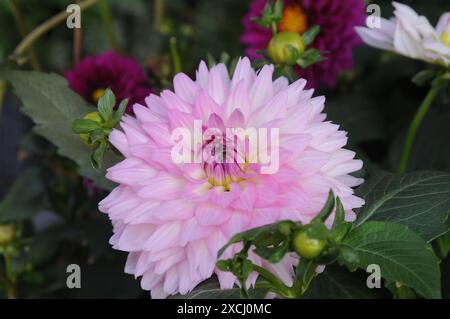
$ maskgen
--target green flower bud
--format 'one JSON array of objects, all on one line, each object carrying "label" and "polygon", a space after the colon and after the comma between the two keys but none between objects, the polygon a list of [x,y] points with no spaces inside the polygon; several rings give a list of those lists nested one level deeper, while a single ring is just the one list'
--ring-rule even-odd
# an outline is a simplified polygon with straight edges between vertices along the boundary
[{"label": "green flower bud", "polygon": [[13,226],[11,225],[0,225],[0,246],[2,246],[6,245],[12,241],[14,239],[15,235],[15,230]]},{"label": "green flower bud", "polygon": [[302,37],[299,33],[293,32],[281,32],[274,35],[269,43],[268,48],[268,55],[274,62],[278,64],[282,64],[295,65],[297,60],[301,54],[305,51],[305,47],[304,42]]},{"label": "green flower bud", "polygon": [[[92,112],[87,114],[82,118],[84,119],[91,120],[98,123],[102,123],[104,121],[99,113],[100,112]],[[80,137],[83,141],[85,143],[89,145],[90,145],[89,140],[89,134],[79,134]]]},{"label": "green flower bud", "polygon": [[299,256],[308,259],[313,259],[317,257],[321,254],[324,249],[326,245],[326,240],[319,239],[315,239],[308,236],[306,229],[302,228],[295,231],[292,244],[295,251]]}]

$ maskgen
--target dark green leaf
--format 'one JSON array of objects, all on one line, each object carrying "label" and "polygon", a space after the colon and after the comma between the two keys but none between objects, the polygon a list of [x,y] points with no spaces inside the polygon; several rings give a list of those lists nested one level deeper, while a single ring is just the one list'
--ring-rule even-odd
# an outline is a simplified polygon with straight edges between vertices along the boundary
[{"label": "dark green leaf", "polygon": [[385,172],[380,172],[374,176],[361,187],[357,191],[357,195],[365,199],[365,204],[357,213],[358,217],[355,223],[358,226],[369,220],[384,221],[399,223],[407,226],[428,241],[438,237],[447,231],[448,227],[445,222],[450,212],[450,173],[431,171],[422,171],[400,176]]},{"label": "dark green leaf", "polygon": [[88,119],[78,119],[73,122],[73,124],[72,129],[74,133],[79,134],[88,133],[100,128],[100,124],[96,122]]},{"label": "dark green leaf", "polygon": [[227,248],[233,244],[240,242],[244,240],[248,241],[252,241],[258,236],[262,233],[268,231],[272,232],[277,229],[277,224],[270,224],[272,225],[267,225],[260,227],[251,229],[245,232],[239,233],[233,236],[224,247],[221,248],[218,253],[218,258],[220,257]]},{"label": "dark green leaf", "polygon": [[314,218],[311,222],[318,221],[324,222],[328,217],[330,215],[334,208],[335,203],[335,199],[334,194],[332,190],[330,190],[328,194],[328,196],[323,208],[321,210]]},{"label": "dark green leaf", "polygon": [[[1,73],[1,77],[5,78],[13,85],[15,92],[21,99],[23,104],[22,111],[36,122],[35,132],[46,138],[58,147],[59,154],[73,160],[78,164],[80,174],[94,181],[96,186],[108,189],[113,189],[113,184],[105,179],[105,170],[97,171],[92,167],[90,160],[92,150],[89,146],[85,145],[77,135],[72,132],[72,123],[77,119],[81,118],[86,114],[95,110],[94,108],[90,106],[79,96],[68,87],[67,82],[63,77],[55,74],[46,74],[37,72],[17,71],[7,71]],[[104,160],[104,167],[109,167],[118,162],[121,158],[111,152],[106,152]]]},{"label": "dark green leaf", "polygon": [[100,144],[94,151],[91,158],[91,162],[94,168],[97,169],[101,169],[104,155],[107,147],[107,143],[105,141],[101,143]]},{"label": "dark green leaf", "polygon": [[111,120],[114,108],[116,103],[116,99],[114,94],[110,89],[106,89],[103,96],[99,98],[98,105],[98,109],[100,114],[105,122]]},{"label": "dark green leaf", "polygon": [[412,80],[416,85],[421,86],[425,85],[426,84],[432,80],[436,75],[436,71],[431,69],[429,69],[421,71],[414,76]]},{"label": "dark green leaf", "polygon": [[125,100],[122,100],[116,112],[114,113],[113,118],[113,127],[115,127],[119,121],[120,121],[124,114],[129,100],[127,99],[123,99]]},{"label": "dark green leaf", "polygon": [[366,284],[367,275],[364,271],[350,272],[344,268],[333,265],[331,266],[327,266],[323,272],[317,275],[306,292],[303,297],[305,299],[372,299],[388,297],[389,296],[384,289],[369,289]]},{"label": "dark green leaf", "polygon": [[289,241],[285,240],[282,244],[276,247],[256,247],[254,251],[256,254],[267,260],[272,263],[276,263],[280,261],[286,254],[289,250]]},{"label": "dark green leaf", "polygon": [[341,245],[339,248],[339,260],[344,264],[352,271],[353,271],[357,268],[360,261],[357,252],[351,247],[345,245]]},{"label": "dark green leaf", "polygon": [[309,29],[305,32],[302,35],[302,36],[304,43],[305,46],[308,46],[313,43],[313,42],[320,31],[320,26],[316,25]]},{"label": "dark green leaf", "polygon": [[[178,299],[236,299],[240,298],[240,288],[236,288],[225,290],[221,289],[218,283],[214,280],[209,280],[196,287],[193,291],[186,295],[176,295],[171,298]],[[250,298],[255,299],[261,299],[265,298],[269,290],[266,288],[249,288],[249,294]]]},{"label": "dark green leaf", "polygon": [[338,196],[336,199],[336,205],[335,215],[332,226],[334,227],[344,222],[345,215],[345,211],[341,201]]},{"label": "dark green leaf", "polygon": [[91,132],[89,136],[91,145],[92,144],[96,144],[94,143],[99,142],[105,138],[105,134],[103,130],[103,129],[99,128],[101,129],[97,129]]},{"label": "dark green leaf", "polygon": [[305,226],[308,237],[315,239],[323,240],[327,239],[330,233],[330,232],[326,226],[322,223],[315,222]]},{"label": "dark green leaf", "polygon": [[316,49],[308,49],[298,58],[296,62],[300,67],[305,68],[306,68],[318,62],[325,60],[320,51]]},{"label": "dark green leaf", "polygon": [[344,239],[352,227],[352,224],[349,222],[344,222],[337,225],[338,226],[333,226],[333,228],[331,230],[331,239],[335,241],[335,242],[339,242],[343,239]]},{"label": "dark green leaf", "polygon": [[405,226],[393,223],[377,222],[367,222],[362,225],[352,230],[343,242],[355,250],[359,258],[358,267],[365,270],[368,265],[375,264],[379,265],[381,270],[381,276],[388,280],[399,282],[413,289],[426,298],[441,298],[439,261],[428,244],[419,236],[410,230]]}]

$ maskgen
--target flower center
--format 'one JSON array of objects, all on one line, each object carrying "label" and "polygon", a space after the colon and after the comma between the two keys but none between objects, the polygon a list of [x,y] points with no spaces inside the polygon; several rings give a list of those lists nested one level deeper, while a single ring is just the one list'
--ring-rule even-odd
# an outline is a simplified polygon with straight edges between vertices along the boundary
[{"label": "flower center", "polygon": [[293,32],[302,33],[306,31],[308,27],[308,20],[307,16],[305,12],[300,5],[289,5],[284,7],[282,21],[278,25],[279,31],[288,31]]},{"label": "flower center", "polygon": [[447,25],[444,31],[442,32],[441,37],[441,42],[448,46],[450,46],[450,17],[447,22]]},{"label": "flower center", "polygon": [[96,104],[97,104],[99,100],[104,94],[106,89],[104,88],[98,88],[92,92],[91,97],[92,101]]},{"label": "flower center", "polygon": [[213,186],[223,186],[227,192],[231,183],[238,183],[244,180],[245,173],[248,163],[239,163],[244,160],[238,160],[237,153],[238,155],[237,149],[229,147],[231,143],[227,144],[227,140],[224,136],[221,141],[213,137],[213,138],[205,142],[202,147],[203,149],[208,148],[209,159],[207,161],[204,165],[204,169],[209,183]]}]

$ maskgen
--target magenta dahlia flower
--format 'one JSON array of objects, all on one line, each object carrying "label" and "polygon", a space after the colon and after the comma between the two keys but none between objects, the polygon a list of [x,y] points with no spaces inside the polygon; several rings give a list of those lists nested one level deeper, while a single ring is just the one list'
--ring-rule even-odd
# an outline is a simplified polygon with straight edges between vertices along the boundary
[{"label": "magenta dahlia flower", "polygon": [[[311,46],[324,52],[327,59],[306,69],[296,68],[299,76],[308,80],[308,87],[314,87],[319,84],[323,84],[329,87],[334,87],[338,74],[343,70],[347,70],[353,68],[352,49],[356,46],[362,44],[361,40],[355,31],[355,27],[363,25],[365,20],[365,5],[363,0],[284,0],[283,18],[277,28],[281,31],[289,31],[302,33],[310,27],[317,25],[321,27],[321,31]],[[242,43],[246,45],[246,54],[252,59],[262,58],[256,51],[266,49],[272,35],[271,30],[259,26],[252,18],[260,16],[268,0],[253,0],[249,11],[243,20],[245,31],[241,39]]]},{"label": "magenta dahlia flower", "polygon": [[145,98],[151,93],[146,77],[141,67],[137,62],[130,58],[122,56],[114,52],[107,52],[99,55],[87,57],[80,62],[75,69],[66,72],[66,77],[72,90],[82,96],[86,101],[96,105],[99,99],[107,88],[110,88],[114,93],[118,101],[128,98],[130,103],[127,112],[131,112],[133,103],[144,103]]},{"label": "magenta dahlia flower", "polygon": [[[330,188],[341,198],[349,220],[354,217],[352,210],[363,205],[363,200],[354,196],[352,188],[363,181],[348,174],[362,168],[362,161],[354,159],[355,153],[343,148],[347,141],[346,133],[339,130],[339,126],[325,120],[324,97],[312,97],[314,90],[304,90],[307,81],[301,79],[290,85],[285,77],[272,81],[274,65],[266,65],[258,73],[252,69],[248,57],[239,60],[231,79],[224,64],[218,64],[209,70],[204,62],[200,63],[195,82],[182,72],[174,77],[174,92],[165,89],[159,97],[152,94],[146,100],[146,105],[134,104],[134,117],[126,114],[121,123],[122,130],[113,130],[109,140],[126,157],[123,161],[108,170],[107,178],[119,184],[99,205],[100,211],[107,213],[113,224],[114,232],[110,242],[115,249],[130,252],[124,271],[142,277],[141,287],[151,291],[152,298],[159,298],[178,293],[186,294],[202,281],[216,274],[222,288],[231,288],[237,281],[232,274],[219,271],[215,266],[218,251],[234,234],[252,228],[286,219],[308,222],[317,214],[325,202]],[[251,128],[258,129],[258,144],[263,151],[258,151],[258,157],[266,152],[271,155],[270,161],[255,160],[250,136],[240,147],[231,147],[235,136],[228,133]],[[266,263],[257,256],[251,256],[254,263],[266,267],[278,275],[287,285],[292,283],[294,256],[288,256],[276,265]],[[203,135],[199,143],[192,144],[190,139],[179,139],[179,132],[198,132]],[[180,145],[191,151],[186,153],[191,161],[180,162],[178,157]],[[223,257],[228,258],[240,247],[231,247]],[[270,143],[261,143],[270,135]],[[206,151],[214,157],[204,156]],[[195,157],[202,152],[204,157]]]}]

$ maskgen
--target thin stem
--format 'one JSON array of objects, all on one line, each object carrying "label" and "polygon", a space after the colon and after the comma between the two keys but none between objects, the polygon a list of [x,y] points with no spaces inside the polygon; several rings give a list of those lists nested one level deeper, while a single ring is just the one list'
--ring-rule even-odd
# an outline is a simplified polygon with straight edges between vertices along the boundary
[{"label": "thin stem", "polygon": [[163,0],[155,0],[154,3],[154,20],[153,27],[155,32],[160,32],[161,30],[161,26],[164,19],[165,5],[165,1]]},{"label": "thin stem", "polygon": [[174,73],[178,73],[182,71],[182,67],[181,60],[178,50],[177,45],[177,41],[175,37],[171,37],[169,41],[170,41],[170,49],[173,65],[173,69]]},{"label": "thin stem", "polygon": [[[14,17],[22,38],[26,37],[27,33],[28,33],[19,4],[17,0],[10,0],[10,5],[12,10],[14,14]],[[31,65],[34,70],[40,70],[41,68],[36,54],[32,46],[30,46],[28,52],[29,60]]]},{"label": "thin stem", "polygon": [[6,92],[7,84],[5,80],[1,79],[0,80],[0,118],[1,116],[3,106],[3,102]]},{"label": "thin stem", "polygon": [[403,175],[406,171],[412,147],[413,146],[417,130],[428,111],[430,107],[434,101],[439,91],[440,87],[438,86],[433,86],[430,90],[417,111],[409,127],[407,134],[405,143],[403,149],[399,166],[399,173]]},{"label": "thin stem", "polygon": [[256,265],[253,264],[253,270],[260,274],[263,278],[269,282],[277,289],[277,293],[279,293],[282,297],[289,298],[298,298],[298,291],[296,286],[290,287],[286,286],[281,280],[269,271],[260,266]]},{"label": "thin stem", "polygon": [[[10,59],[17,61],[36,41],[46,33],[67,19],[67,18],[71,13],[64,10],[56,15],[52,17],[40,25],[28,34],[18,45],[10,56]],[[90,7],[95,4],[98,0],[86,0],[80,3],[80,10],[82,11]]]},{"label": "thin stem", "polygon": [[15,299],[17,298],[16,277],[14,273],[13,264],[13,257],[11,253],[7,251],[9,249],[5,249],[4,256],[5,261],[6,281],[6,285],[7,295],[9,299]]},{"label": "thin stem", "polygon": [[100,8],[100,11],[102,22],[107,32],[111,45],[115,51],[120,51],[115,30],[114,32],[113,20],[108,0],[100,0],[99,4]]},{"label": "thin stem", "polygon": [[[81,28],[74,28],[74,32],[73,37],[74,35],[73,42],[73,52],[74,66],[75,68],[78,64],[81,58],[82,43],[81,38]],[[79,5],[79,0],[76,0],[75,3]]]},{"label": "thin stem", "polygon": [[271,27],[273,35],[277,34],[278,30],[277,23],[273,21],[271,24]]}]

